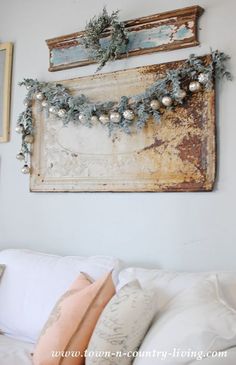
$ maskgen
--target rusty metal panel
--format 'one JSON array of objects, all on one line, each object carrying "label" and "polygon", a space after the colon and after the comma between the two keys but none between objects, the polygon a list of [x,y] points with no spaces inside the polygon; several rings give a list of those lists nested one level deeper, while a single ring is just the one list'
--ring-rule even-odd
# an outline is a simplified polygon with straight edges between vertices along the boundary
[{"label": "rusty metal panel", "polygon": [[[185,105],[166,112],[159,125],[150,120],[142,132],[127,135],[123,132],[118,132],[110,138],[106,128],[100,124],[96,127],[90,128],[69,123],[68,127],[63,127],[62,122],[51,117],[47,119],[45,113],[34,105],[34,115],[36,134],[32,162],[31,191],[121,191],[125,192],[160,191],[209,191],[213,189],[215,174],[215,91],[211,90],[197,93],[188,98]],[[64,81],[62,83],[76,95],[82,92],[93,101],[106,101],[112,99],[118,101],[122,95],[130,96],[141,92],[169,69],[178,67],[185,61],[180,61],[164,64],[144,67]]]},{"label": "rusty metal panel", "polygon": [[[127,51],[120,58],[156,52],[161,51],[168,51],[176,49],[195,46],[199,44],[197,28],[198,28],[198,18],[203,12],[203,8],[196,6],[190,7],[144,17],[126,21],[125,26],[128,32],[129,42]],[[81,46],[80,41],[84,34],[84,31],[75,33],[50,39],[46,41],[49,48],[49,62],[50,64],[49,71],[54,71],[87,65],[93,63],[88,56],[88,51]],[[111,33],[108,30],[101,39],[101,43],[106,43]]]}]

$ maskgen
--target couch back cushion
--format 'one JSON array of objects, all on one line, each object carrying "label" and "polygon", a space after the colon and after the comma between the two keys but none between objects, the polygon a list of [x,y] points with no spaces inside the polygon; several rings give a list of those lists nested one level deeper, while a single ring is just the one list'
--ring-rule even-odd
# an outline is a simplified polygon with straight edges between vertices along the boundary
[{"label": "couch back cushion", "polygon": [[65,257],[40,253],[28,250],[11,249],[0,251],[0,264],[5,264],[5,270],[0,283],[0,328],[2,332],[17,339],[34,343],[36,342],[44,324],[57,301],[81,272],[85,272],[94,279],[97,279],[109,271],[114,270],[113,279],[115,283],[120,264],[117,259],[110,257],[96,256],[87,258],[78,256],[65,256]]},{"label": "couch back cushion", "polygon": [[206,279],[209,275],[216,274],[218,279],[221,290],[227,301],[232,307],[236,309],[236,272],[224,271],[220,272],[178,272],[154,269],[134,268],[124,268],[119,274],[119,279],[117,289],[118,290],[128,283],[134,280],[138,280],[143,288],[152,288],[158,292],[158,299],[156,302],[156,310],[159,311],[171,300],[177,295],[185,290]]}]

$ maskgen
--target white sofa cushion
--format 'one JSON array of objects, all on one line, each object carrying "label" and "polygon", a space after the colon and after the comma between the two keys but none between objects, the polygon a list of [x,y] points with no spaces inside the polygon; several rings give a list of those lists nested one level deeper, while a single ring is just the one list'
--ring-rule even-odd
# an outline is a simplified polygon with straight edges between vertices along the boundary
[{"label": "white sofa cushion", "polygon": [[[140,353],[152,353],[157,352],[166,353],[166,357],[164,363],[167,365],[175,365],[179,364],[186,365],[193,361],[197,353],[202,352],[205,354],[209,351],[218,351],[226,349],[236,345],[236,310],[230,307],[220,292],[216,274],[212,275],[207,278],[182,292],[172,300],[159,312],[155,321],[144,340],[140,348]],[[163,364],[162,358],[158,356],[155,356],[145,359],[145,365],[159,365]],[[142,365],[144,363],[142,358],[137,358],[133,365]]]},{"label": "white sofa cushion", "polygon": [[80,272],[85,272],[95,279],[99,278],[114,267],[114,279],[115,281],[116,272],[119,268],[119,261],[111,257],[96,256],[87,258],[78,256],[64,257],[25,250],[9,249],[0,252],[0,263],[6,266],[5,271],[0,284],[0,329],[6,334],[18,339],[34,343],[36,342],[42,328],[57,300],[66,290],[71,284]]},{"label": "white sofa cushion", "polygon": [[2,335],[0,335],[0,364],[3,365],[32,365],[32,358],[31,354],[34,350],[34,346],[31,344],[10,338],[6,336]]},{"label": "white sofa cushion", "polygon": [[123,286],[134,280],[138,280],[143,288],[153,288],[158,290],[158,300],[156,303],[156,309],[159,310],[178,294],[184,290],[207,278],[211,274],[217,274],[219,282],[223,295],[231,306],[236,309],[236,272],[201,272],[197,273],[179,272],[170,271],[154,269],[134,268],[124,268],[119,274],[119,279],[117,289],[118,290]]}]

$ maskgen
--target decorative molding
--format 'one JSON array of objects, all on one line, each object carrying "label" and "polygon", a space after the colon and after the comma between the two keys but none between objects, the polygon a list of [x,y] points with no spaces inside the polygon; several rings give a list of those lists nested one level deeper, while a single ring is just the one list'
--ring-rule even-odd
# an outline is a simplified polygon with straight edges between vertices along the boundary
[{"label": "decorative molding", "polygon": [[[191,47],[199,45],[198,36],[198,19],[204,10],[199,5],[152,15],[130,20],[124,22],[126,28],[129,33],[129,37],[128,52],[121,55],[121,58],[156,52],[173,50],[181,48]],[[79,67],[91,64],[96,63],[88,58],[88,51],[81,46],[80,41],[84,34],[84,31],[74,33],[54,38],[46,41],[49,49],[49,71],[56,71],[63,70],[75,67]],[[109,36],[109,31],[106,31],[103,38],[105,43]]]}]

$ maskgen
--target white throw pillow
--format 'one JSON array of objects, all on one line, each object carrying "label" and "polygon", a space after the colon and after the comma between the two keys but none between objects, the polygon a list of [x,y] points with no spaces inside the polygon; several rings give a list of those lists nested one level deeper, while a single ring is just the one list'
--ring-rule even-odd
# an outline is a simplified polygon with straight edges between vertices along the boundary
[{"label": "white throw pillow", "polygon": [[167,304],[157,316],[157,318],[145,338],[140,348],[140,354],[152,353],[154,356],[145,358],[137,357],[133,365],[161,365],[164,363],[167,365],[188,364],[194,362],[194,355],[204,354],[208,351],[220,351],[236,345],[236,311],[227,304],[220,291],[216,275],[211,275],[203,281],[190,288],[182,292]]},{"label": "white throw pillow", "polygon": [[128,283],[137,279],[143,288],[155,288],[158,292],[158,300],[156,303],[156,309],[159,310],[178,294],[184,290],[191,287],[205,279],[212,274],[217,274],[217,275],[222,292],[227,301],[232,307],[236,309],[236,272],[201,272],[197,273],[168,271],[155,269],[133,268],[126,268],[120,272],[117,290]]},{"label": "white throw pillow", "polygon": [[151,290],[143,290],[140,286],[137,280],[125,286],[113,297],[105,308],[98,321],[89,344],[87,351],[86,365],[130,365],[133,361],[133,353],[140,345],[146,333],[155,314],[154,305],[154,299],[155,293]]},{"label": "white throw pillow", "polygon": [[84,272],[96,279],[102,276],[113,268],[115,268],[113,277],[114,281],[119,267],[119,261],[111,257],[96,256],[87,258],[78,256],[65,257],[40,253],[28,250],[24,250],[13,249],[0,251],[0,263],[6,266],[4,274],[0,283],[0,328],[4,333],[17,339],[34,343],[36,342],[43,326],[57,301],[79,274],[80,272]]}]

